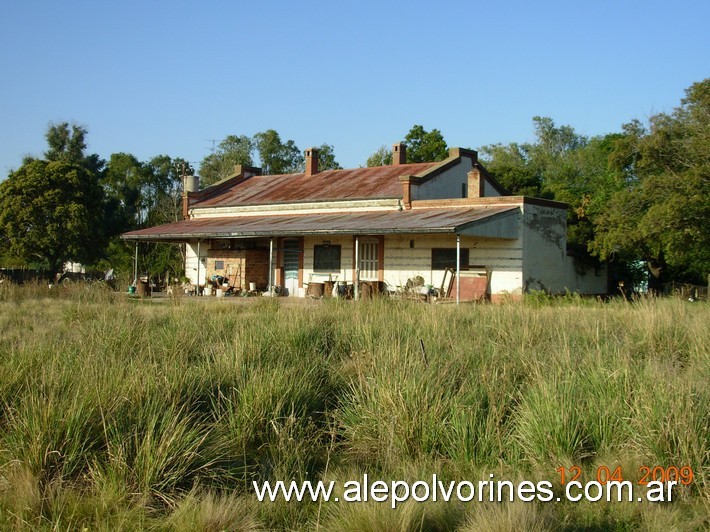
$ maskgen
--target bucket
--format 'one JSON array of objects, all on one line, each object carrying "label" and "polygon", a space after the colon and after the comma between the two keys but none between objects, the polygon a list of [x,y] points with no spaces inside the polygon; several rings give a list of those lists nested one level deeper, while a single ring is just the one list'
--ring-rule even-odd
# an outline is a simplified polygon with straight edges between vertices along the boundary
[{"label": "bucket", "polygon": [[314,298],[319,298],[323,296],[324,288],[324,283],[309,283],[308,288],[308,295]]},{"label": "bucket", "polygon": [[136,291],[136,287],[134,286],[129,286],[128,289],[128,294],[133,295],[135,295]]},{"label": "bucket", "polygon": [[249,285],[249,290],[253,292],[256,291],[256,283],[254,282],[250,282]]},{"label": "bucket", "polygon": [[211,296],[212,294],[212,288],[210,287],[205,287],[204,290],[204,295],[207,296]]},{"label": "bucket", "polygon": [[216,296],[217,298],[224,297],[224,293],[223,289],[217,289],[216,292]]}]

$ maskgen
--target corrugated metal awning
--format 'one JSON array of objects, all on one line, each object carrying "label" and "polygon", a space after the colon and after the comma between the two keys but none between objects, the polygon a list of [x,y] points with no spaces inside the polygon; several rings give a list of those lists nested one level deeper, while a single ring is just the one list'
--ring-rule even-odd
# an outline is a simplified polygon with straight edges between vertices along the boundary
[{"label": "corrugated metal awning", "polygon": [[[475,226],[482,221],[493,222],[493,218],[515,216],[520,209],[516,206],[488,206],[460,208],[427,208],[398,211],[379,211],[335,213],[266,215],[196,218],[126,233],[120,237],[126,240],[157,241],[185,241],[195,239],[269,237],[317,235],[365,235],[435,233],[463,233],[476,236]],[[501,238],[516,238],[511,234],[488,235],[490,230],[486,228],[486,234],[479,235]]]}]

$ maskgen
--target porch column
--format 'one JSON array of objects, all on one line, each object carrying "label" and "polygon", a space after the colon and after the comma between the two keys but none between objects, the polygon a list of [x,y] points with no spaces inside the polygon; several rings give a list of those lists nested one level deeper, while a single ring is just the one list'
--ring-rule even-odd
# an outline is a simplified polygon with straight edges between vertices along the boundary
[{"label": "porch column", "polygon": [[355,300],[359,300],[360,293],[359,292],[359,280],[360,276],[359,259],[359,237],[355,236],[355,264],[354,287],[354,294]]},{"label": "porch column", "polygon": [[138,282],[138,241],[136,241],[135,248],[134,269],[134,286],[137,286]]},{"label": "porch column", "polygon": [[199,289],[200,263],[201,258],[200,255],[200,243],[201,243],[200,239],[198,239],[197,244],[197,252],[196,283],[196,290],[195,295],[198,296],[200,295]]},{"label": "porch column", "polygon": [[460,236],[458,233],[456,236],[456,304],[458,305],[460,302]]},{"label": "porch column", "polygon": [[271,237],[269,247],[269,285],[268,289],[270,295],[274,295],[273,278],[273,237]]}]

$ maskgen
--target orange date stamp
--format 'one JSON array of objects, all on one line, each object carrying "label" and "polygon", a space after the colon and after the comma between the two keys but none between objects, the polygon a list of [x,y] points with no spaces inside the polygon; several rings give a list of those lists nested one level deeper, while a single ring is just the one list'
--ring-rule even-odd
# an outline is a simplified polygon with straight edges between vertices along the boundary
[{"label": "orange date stamp", "polygon": [[[647,485],[651,482],[663,482],[661,483],[674,482],[686,486],[692,483],[694,478],[694,474],[691,466],[669,466],[665,467],[661,466],[657,466],[651,467],[643,465],[638,468],[637,472],[639,477],[637,481],[638,485]],[[621,465],[613,469],[606,466],[600,466],[596,468],[596,481],[601,484],[605,484],[611,481],[624,482],[624,476]],[[564,485],[569,482],[575,482],[579,480],[582,475],[583,471],[581,467],[575,465],[568,467],[560,467],[555,470],[559,475],[560,483]]]}]

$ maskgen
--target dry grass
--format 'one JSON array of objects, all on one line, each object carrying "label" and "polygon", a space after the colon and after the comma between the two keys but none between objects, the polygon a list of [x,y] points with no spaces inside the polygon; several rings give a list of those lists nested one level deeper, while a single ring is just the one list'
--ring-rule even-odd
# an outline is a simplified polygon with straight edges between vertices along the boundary
[{"label": "dry grass", "polygon": [[[0,529],[82,529],[251,530],[260,529],[395,530],[632,529],[662,522],[666,529],[697,529],[708,525],[710,364],[707,304],[675,300],[599,303],[572,298],[495,306],[441,306],[384,300],[296,305],[276,300],[216,301],[176,298],[158,304],[130,299],[95,286],[78,285],[51,291],[43,286],[20,288],[4,285],[0,293]],[[601,465],[620,465],[629,478],[643,465],[692,465],[696,480],[670,505],[621,505],[613,511],[601,504],[574,505],[407,503],[394,511],[378,504],[255,503],[251,480],[356,479],[366,472],[373,478],[418,480],[435,474],[450,480],[479,480],[494,472],[498,478],[555,481],[557,467],[580,465],[588,477]]]}]

